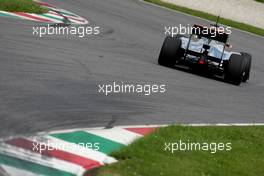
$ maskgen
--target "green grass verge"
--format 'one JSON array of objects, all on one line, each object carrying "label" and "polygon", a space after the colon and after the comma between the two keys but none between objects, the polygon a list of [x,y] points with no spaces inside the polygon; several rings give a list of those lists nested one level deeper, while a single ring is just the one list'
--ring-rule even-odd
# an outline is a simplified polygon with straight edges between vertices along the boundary
[{"label": "green grass verge", "polygon": [[[120,160],[117,163],[100,168],[97,172],[97,176],[179,176],[251,176],[263,175],[264,171],[264,126],[254,127],[194,127],[170,126],[168,127],[160,128],[153,133],[136,141],[127,147],[124,148],[117,152],[112,153],[112,156]],[[232,151],[218,151],[213,154],[209,151],[175,151],[173,154],[167,150],[165,152],[165,143],[175,142],[179,142],[179,140],[186,142],[228,143],[231,142]]]},{"label": "green grass verge", "polygon": [[258,2],[264,3],[264,0],[254,0]]},{"label": "green grass verge", "polygon": [[[164,2],[160,0],[144,0],[144,1],[152,3],[165,7],[178,11],[191,15],[203,18],[211,21],[215,21],[217,18],[217,16],[204,12],[188,8],[180,6],[170,3]],[[260,28],[250,25],[223,18],[220,18],[219,23],[232,27],[245,31],[249,32],[262,36],[264,36],[264,29]],[[258,1],[262,1],[264,0],[260,0]]]},{"label": "green grass verge", "polygon": [[4,11],[13,12],[20,12],[35,13],[39,14],[44,13],[45,13],[49,10],[40,6],[32,0],[0,0],[0,10]]}]

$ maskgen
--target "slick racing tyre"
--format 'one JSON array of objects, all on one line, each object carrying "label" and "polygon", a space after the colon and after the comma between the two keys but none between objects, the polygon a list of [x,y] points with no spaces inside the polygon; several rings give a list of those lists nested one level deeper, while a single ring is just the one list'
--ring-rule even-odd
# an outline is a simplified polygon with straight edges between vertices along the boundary
[{"label": "slick racing tyre", "polygon": [[241,53],[244,57],[246,61],[245,72],[245,74],[242,80],[242,82],[246,82],[248,79],[249,81],[251,69],[252,56],[250,54],[246,53]]},{"label": "slick racing tyre", "polygon": [[236,54],[232,54],[230,57],[229,62],[227,68],[226,79],[232,83],[236,85],[240,85],[241,81],[242,82],[244,75],[245,77],[246,60],[244,56]]},{"label": "slick racing tyre", "polygon": [[161,65],[169,67],[173,67],[176,63],[177,57],[179,57],[179,52],[181,45],[181,41],[179,37],[179,36],[174,37],[168,36],[167,36],[164,41],[162,46],[158,60],[158,63]]}]

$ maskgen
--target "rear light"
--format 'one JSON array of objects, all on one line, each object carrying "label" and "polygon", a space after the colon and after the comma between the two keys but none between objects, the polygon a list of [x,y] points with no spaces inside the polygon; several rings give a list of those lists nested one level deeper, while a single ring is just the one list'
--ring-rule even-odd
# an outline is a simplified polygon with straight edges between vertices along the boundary
[{"label": "rear light", "polygon": [[202,56],[198,61],[198,64],[203,65],[207,62],[205,60]]}]

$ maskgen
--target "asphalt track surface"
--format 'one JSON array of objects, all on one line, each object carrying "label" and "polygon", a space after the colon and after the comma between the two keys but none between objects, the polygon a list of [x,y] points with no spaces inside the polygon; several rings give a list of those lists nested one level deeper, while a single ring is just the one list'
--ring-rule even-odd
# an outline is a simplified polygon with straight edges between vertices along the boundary
[{"label": "asphalt track surface", "polygon": [[[157,60],[160,48],[164,38],[164,25],[176,25],[180,23],[184,25],[196,23],[206,24],[207,22],[200,19],[142,3],[137,0],[58,0],[54,1],[45,1],[76,13],[88,19],[92,25],[101,26],[101,35],[71,39],[61,36],[51,36],[40,38],[32,35],[32,26],[40,26],[41,24],[25,21],[6,18],[0,18],[0,137],[47,130],[118,125],[181,123],[229,123],[264,122],[264,62],[263,53],[264,39],[256,36],[234,30],[230,40],[236,51],[246,51],[253,54],[253,61],[251,78],[249,82],[238,87],[220,81],[173,69],[166,68],[158,65]],[[98,93],[98,84],[106,84],[114,81],[123,81],[130,84],[166,84],[166,93],[147,96],[135,94],[118,94],[106,96]]]}]

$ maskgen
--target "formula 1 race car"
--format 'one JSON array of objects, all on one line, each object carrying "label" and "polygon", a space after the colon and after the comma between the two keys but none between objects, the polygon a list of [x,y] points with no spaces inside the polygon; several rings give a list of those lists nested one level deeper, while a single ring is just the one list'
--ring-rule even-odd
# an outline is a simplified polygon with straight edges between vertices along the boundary
[{"label": "formula 1 race car", "polygon": [[[191,34],[183,35],[171,36],[167,36],[165,39],[159,55],[158,62],[161,65],[169,67],[176,67],[187,68],[192,70],[201,71],[205,73],[219,77],[233,84],[238,85],[242,82],[249,80],[251,67],[251,58],[252,58],[250,54],[241,52],[241,53],[230,51],[231,47],[227,42],[229,35],[228,33],[218,31],[218,25],[216,24],[213,29],[210,25],[208,28],[207,26],[195,25],[192,27]],[[202,31],[210,31],[207,33]]]}]

